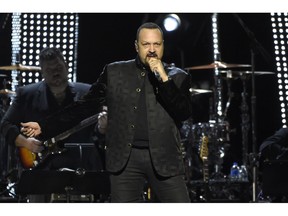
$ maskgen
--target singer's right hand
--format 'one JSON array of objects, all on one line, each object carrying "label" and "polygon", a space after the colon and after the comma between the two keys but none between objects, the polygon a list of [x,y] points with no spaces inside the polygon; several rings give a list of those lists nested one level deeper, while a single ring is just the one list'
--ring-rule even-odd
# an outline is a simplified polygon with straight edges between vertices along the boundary
[{"label": "singer's right hand", "polygon": [[159,60],[159,59],[155,57],[151,57],[148,61],[149,66],[152,72],[157,73],[155,72],[159,73],[163,70],[164,70],[161,60]]},{"label": "singer's right hand", "polygon": [[36,137],[41,134],[41,128],[37,122],[28,122],[26,123],[21,123],[22,129],[21,127],[21,131],[25,136],[30,137]]},{"label": "singer's right hand", "polygon": [[165,71],[164,68],[164,67],[161,60],[157,58],[153,58],[155,57],[151,58],[148,61],[149,66],[152,72],[157,73],[160,77],[162,81],[162,82],[166,82],[168,80],[168,76]]},{"label": "singer's right hand", "polygon": [[97,123],[98,130],[101,134],[105,134],[106,132],[108,121],[108,110],[106,106],[104,106],[103,109],[103,111],[99,113],[98,120],[98,125]]}]

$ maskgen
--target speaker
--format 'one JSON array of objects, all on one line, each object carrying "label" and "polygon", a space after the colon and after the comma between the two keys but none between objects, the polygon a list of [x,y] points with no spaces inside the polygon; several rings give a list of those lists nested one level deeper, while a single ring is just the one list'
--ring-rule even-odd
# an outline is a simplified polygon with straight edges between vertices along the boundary
[{"label": "speaker", "polygon": [[264,161],[263,163],[262,184],[262,191],[264,195],[273,196],[287,196],[288,194],[288,183],[287,185],[288,179],[288,160],[274,160],[272,161]]}]

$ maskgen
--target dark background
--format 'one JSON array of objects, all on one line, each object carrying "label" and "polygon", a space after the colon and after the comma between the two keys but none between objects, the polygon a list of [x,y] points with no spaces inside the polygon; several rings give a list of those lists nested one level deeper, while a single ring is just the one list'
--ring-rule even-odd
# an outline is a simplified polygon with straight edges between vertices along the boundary
[{"label": "dark background", "polygon": [[[160,21],[167,14],[161,13],[79,13],[79,20],[77,81],[92,83],[97,79],[105,64],[115,61],[134,58],[136,54],[134,47],[134,42],[137,28],[144,22],[149,21],[156,22],[160,25]],[[236,14],[220,13],[218,17],[219,21],[219,39],[221,55],[221,60],[227,63],[251,64],[251,50],[255,40],[260,44],[255,51],[255,70],[275,72],[274,50],[272,36],[270,13],[240,13]],[[184,25],[179,31],[169,34],[165,32],[165,53],[164,60],[169,63],[173,63],[182,68],[213,63],[211,13],[180,13]],[[263,140],[274,133],[281,126],[280,111],[276,74],[272,75],[255,76],[256,110],[256,117],[255,122],[256,126],[257,150]],[[230,167],[233,160],[241,163],[242,152],[241,115],[241,94],[243,90],[241,78],[231,80],[231,88],[233,95],[229,109],[227,119],[230,125],[231,133],[231,146],[227,153],[226,160],[224,166]],[[0,66],[11,65],[11,14],[1,13],[0,18]],[[195,122],[205,122],[209,120],[209,107],[208,101],[211,96],[204,95],[198,100],[204,105]],[[189,70],[192,76],[196,80],[201,76],[213,78],[213,70],[203,70],[199,71]],[[246,80],[248,91],[247,100],[251,121],[251,77]],[[252,33],[250,37],[239,22],[239,18]],[[249,152],[252,152],[251,125],[249,131]],[[227,99],[227,91],[226,81],[223,79],[224,99]]]}]

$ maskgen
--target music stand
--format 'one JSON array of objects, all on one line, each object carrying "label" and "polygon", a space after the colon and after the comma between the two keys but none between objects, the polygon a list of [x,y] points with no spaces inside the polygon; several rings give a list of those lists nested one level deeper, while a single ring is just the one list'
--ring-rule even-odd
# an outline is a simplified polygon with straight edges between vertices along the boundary
[{"label": "music stand", "polygon": [[51,193],[66,194],[68,203],[70,199],[69,197],[71,192],[74,194],[103,194],[108,195],[110,192],[110,185],[109,176],[107,172],[103,171],[96,172],[92,171],[79,170],[71,171],[60,171],[28,170],[24,170],[21,175],[15,192],[21,196],[24,196],[30,194],[53,194]]}]

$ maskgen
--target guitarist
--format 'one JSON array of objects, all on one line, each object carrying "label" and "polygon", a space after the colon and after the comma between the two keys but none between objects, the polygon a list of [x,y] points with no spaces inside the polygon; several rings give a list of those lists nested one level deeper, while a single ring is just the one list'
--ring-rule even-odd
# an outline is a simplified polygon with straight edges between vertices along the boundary
[{"label": "guitarist", "polygon": [[[42,143],[34,138],[28,138],[20,133],[21,122],[36,121],[44,118],[62,109],[74,101],[76,101],[90,89],[90,84],[68,81],[68,68],[63,55],[58,48],[44,48],[41,52],[39,58],[40,59],[41,73],[43,80],[39,82],[20,87],[17,90],[17,94],[12,104],[7,111],[2,119],[0,129],[6,141],[6,145],[12,145],[18,147],[16,150],[25,149],[29,152],[36,153],[42,152],[43,148]],[[51,160],[45,169],[56,169],[64,167],[72,168],[73,164],[73,159],[64,154],[56,157]],[[92,142],[92,137],[91,137],[94,126],[92,126],[74,134],[65,140],[65,142],[79,142],[83,143],[88,142]],[[99,169],[102,169],[101,161],[95,148],[96,157],[93,157]],[[27,158],[21,158],[22,166]],[[25,168],[32,168],[30,167],[24,167]]]}]

